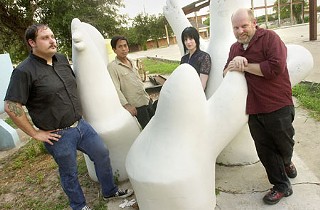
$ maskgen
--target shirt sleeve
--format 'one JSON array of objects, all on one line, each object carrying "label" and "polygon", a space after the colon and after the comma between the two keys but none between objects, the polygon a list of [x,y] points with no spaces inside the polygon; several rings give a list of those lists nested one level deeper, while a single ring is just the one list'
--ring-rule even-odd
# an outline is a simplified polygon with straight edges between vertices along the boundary
[{"label": "shirt sleeve", "polygon": [[272,79],[283,73],[284,70],[285,72],[286,66],[287,54],[287,50],[285,45],[277,34],[270,32],[268,38],[268,42],[267,42],[263,44],[267,44],[263,47],[265,48],[266,60],[260,63],[260,68],[262,72],[262,73],[266,79]]},{"label": "shirt sleeve", "polygon": [[15,69],[12,73],[5,98],[5,100],[9,100],[15,102],[21,103],[22,105],[26,105],[29,96],[31,85],[32,84],[31,79],[26,72],[19,69]]},{"label": "shirt sleeve", "polygon": [[120,79],[116,66],[117,64],[113,62],[114,63],[110,63],[107,68],[108,68],[109,73],[115,87],[119,98],[120,100],[121,105],[124,106],[126,104],[128,104],[128,102],[121,90]]},{"label": "shirt sleeve", "polygon": [[180,65],[184,63],[187,63],[187,58],[188,54],[187,54],[183,56],[182,56],[180,61]]},{"label": "shirt sleeve", "polygon": [[211,68],[211,58],[209,54],[207,53],[203,53],[202,59],[201,59],[202,61],[200,67],[199,73],[202,74],[209,75]]}]

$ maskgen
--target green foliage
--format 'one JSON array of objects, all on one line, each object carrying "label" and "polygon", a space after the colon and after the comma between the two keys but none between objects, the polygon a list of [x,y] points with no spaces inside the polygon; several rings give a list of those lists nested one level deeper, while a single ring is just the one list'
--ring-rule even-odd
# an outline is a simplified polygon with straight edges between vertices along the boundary
[{"label": "green foliage", "polygon": [[118,169],[116,170],[115,170],[113,178],[114,178],[114,181],[117,186],[119,183],[120,174]]},{"label": "green foliage", "polygon": [[40,184],[44,182],[45,174],[41,173],[43,172],[38,172],[35,177],[33,177],[29,175],[25,177],[25,181],[30,184]]},{"label": "green foliage", "polygon": [[150,33],[151,31],[149,27],[148,26],[150,22],[150,19],[148,15],[145,15],[141,13],[134,18],[133,23],[133,29],[135,33],[134,33],[136,37],[134,41],[140,45],[142,46],[150,37]]},{"label": "green foliage", "polygon": [[[256,18],[258,23],[265,23],[266,19],[265,15],[261,15],[263,16],[260,16]],[[268,14],[267,17],[268,15],[268,21],[272,21],[277,20],[277,16],[276,16],[272,14]]]},{"label": "green foliage", "polygon": [[[165,15],[159,15],[158,17],[153,15],[154,16],[150,16],[150,21],[149,25],[150,29],[150,38],[154,40],[157,40],[161,38],[166,37],[166,33],[165,26],[167,26],[168,32],[169,37],[173,32],[169,24],[164,16]],[[157,47],[159,47],[158,43],[157,42]]]},{"label": "green foliage", "polygon": [[31,161],[35,159],[37,157],[44,154],[47,154],[47,151],[42,142],[32,139],[31,139],[27,144],[23,146],[23,148],[19,154],[15,159],[13,166],[15,169],[21,168],[24,166],[24,162],[27,161]]},{"label": "green foliage", "polygon": [[157,40],[161,38],[166,37],[166,33],[165,26],[167,26],[168,34],[170,37],[173,33],[173,31],[169,24],[164,16],[165,15],[159,14],[158,16],[154,15],[148,16],[150,15],[146,14],[140,13],[134,18],[132,23],[132,27],[128,28],[123,28],[121,33],[127,37],[129,41],[129,45],[140,45],[144,51],[145,49],[146,51],[146,43],[148,39],[150,39]]},{"label": "green foliage", "polygon": [[[295,19],[296,23],[302,23],[302,15],[303,9],[307,7],[308,5],[308,1],[306,0],[292,0],[293,3],[297,3],[292,5],[292,12]],[[280,6],[280,19],[283,19],[290,18],[291,10],[290,5],[290,1],[286,0],[280,0],[280,5],[281,4],[288,4],[284,6]],[[274,4],[273,10],[276,14],[276,18],[278,15],[278,2],[279,0],[276,0]],[[300,3],[301,1],[301,5]],[[302,3],[303,1],[303,5]]]},{"label": "green foliage", "polygon": [[142,61],[145,71],[150,74],[161,74],[165,75],[166,74],[170,74],[179,66],[179,62],[177,61],[171,61],[169,62],[165,60],[154,59],[148,58],[143,58]]},{"label": "green foliage", "polygon": [[18,128],[15,124],[10,117],[9,117],[5,119],[5,122],[13,128],[16,129]]},{"label": "green foliage", "polygon": [[33,197],[33,198],[26,200],[24,204],[18,209],[32,209],[51,210],[57,210],[66,209],[69,205],[67,199],[64,199],[58,202],[51,201],[47,202],[49,201],[44,202],[44,198],[42,197]]},{"label": "green foliage", "polygon": [[302,106],[310,111],[310,115],[319,121],[320,121],[320,84],[316,83],[303,82],[293,87],[293,96],[295,96],[299,101]]},{"label": "green foliage", "polygon": [[208,26],[210,26],[210,17],[206,19],[203,23],[204,24]]},{"label": "green foliage", "polygon": [[87,173],[87,171],[88,173],[87,168],[83,154],[79,155],[77,160],[78,168],[78,173],[79,175],[83,175]]},{"label": "green foliage", "polygon": [[48,24],[55,34],[59,45],[59,51],[71,57],[71,32],[70,25],[73,18],[78,18],[82,21],[89,23],[96,27],[103,35],[108,36],[108,35],[118,33],[121,24],[125,23],[125,16],[119,14],[119,10],[123,5],[121,0],[98,0],[92,1],[60,0],[37,0],[33,1],[27,0],[0,0],[0,53],[10,53],[13,63],[17,63],[24,59],[28,53],[27,45],[25,45],[24,38],[24,33],[27,27],[34,23],[39,22]]}]

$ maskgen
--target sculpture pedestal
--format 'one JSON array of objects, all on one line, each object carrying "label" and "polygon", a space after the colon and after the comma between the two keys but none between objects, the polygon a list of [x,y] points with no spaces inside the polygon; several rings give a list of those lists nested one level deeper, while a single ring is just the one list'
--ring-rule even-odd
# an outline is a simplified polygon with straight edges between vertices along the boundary
[{"label": "sculpture pedestal", "polygon": [[248,125],[246,124],[236,137],[235,137],[219,155],[216,162],[219,164],[232,166],[233,165],[247,165],[255,163],[259,161],[259,159],[257,155],[254,143],[254,141],[251,136]]},{"label": "sculpture pedestal", "polygon": [[[0,54],[0,99],[1,97],[0,104],[0,114],[4,112],[4,102],[3,100],[5,96],[10,79],[13,68],[9,54]],[[17,133],[15,129],[14,129],[1,119],[0,120],[0,150],[8,150],[14,148],[20,141]]]},{"label": "sculpture pedestal", "polygon": [[0,121],[0,151],[4,150],[8,150],[14,148],[20,141],[17,133],[15,129],[14,129],[4,121],[1,118]]}]

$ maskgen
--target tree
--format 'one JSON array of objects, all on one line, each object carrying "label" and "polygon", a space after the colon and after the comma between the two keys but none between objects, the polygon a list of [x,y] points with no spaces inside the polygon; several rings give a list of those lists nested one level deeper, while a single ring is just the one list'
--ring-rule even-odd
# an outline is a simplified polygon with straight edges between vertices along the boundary
[{"label": "tree", "polygon": [[166,34],[165,25],[167,25],[168,33],[170,36],[173,32],[173,31],[169,24],[164,16],[165,15],[159,14],[158,16],[154,15],[148,16],[150,15],[146,14],[141,13],[134,17],[132,24],[132,28],[129,28],[125,34],[126,34],[129,39],[131,44],[136,44],[142,46],[143,49],[146,50],[146,43],[148,39],[152,39],[156,41],[157,43],[157,47],[159,47],[157,40],[166,37]]},{"label": "tree", "polygon": [[134,33],[136,36],[135,40],[133,40],[141,46],[146,50],[146,43],[150,36],[151,31],[149,26],[150,22],[150,19],[148,15],[144,15],[143,13],[139,13],[136,17],[134,17],[132,25],[134,29]]},{"label": "tree", "polygon": [[[293,3],[292,8],[292,12],[296,22],[298,23],[302,23],[302,18],[303,6],[307,6],[308,5],[308,1],[306,0],[292,0]],[[287,4],[289,5],[281,6],[280,7],[280,17],[281,19],[290,18],[291,9],[290,8],[290,1],[288,0],[280,0],[280,4]],[[273,11],[275,11],[278,16],[278,0],[276,0],[274,4]],[[298,3],[300,2],[301,4]]]},{"label": "tree", "polygon": [[166,37],[166,32],[165,25],[167,25],[168,33],[170,36],[173,32],[173,31],[170,26],[170,25],[163,14],[160,14],[158,17],[154,15],[150,17],[149,28],[150,26],[150,38],[156,41],[157,45],[157,48],[159,48],[158,38],[159,39]]},{"label": "tree", "polygon": [[14,62],[18,62],[25,58],[28,52],[27,45],[24,44],[24,33],[27,27],[33,23],[39,22],[48,24],[55,34],[59,45],[59,51],[62,52],[71,57],[71,32],[70,25],[73,18],[78,18],[82,21],[89,23],[94,26],[105,36],[116,33],[121,29],[121,24],[125,23],[124,16],[118,14],[119,8],[123,7],[122,0],[93,0],[95,1],[77,0],[0,0],[0,53],[9,52]]},{"label": "tree", "polygon": [[210,26],[210,17],[209,17],[202,23],[205,25]]}]

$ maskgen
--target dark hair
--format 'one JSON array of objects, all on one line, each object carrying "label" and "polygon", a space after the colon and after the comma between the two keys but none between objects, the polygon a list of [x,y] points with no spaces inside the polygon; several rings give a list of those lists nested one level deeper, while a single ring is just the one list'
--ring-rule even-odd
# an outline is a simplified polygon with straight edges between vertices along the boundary
[{"label": "dark hair", "polygon": [[199,33],[198,32],[194,27],[188,27],[186,28],[182,31],[181,38],[183,45],[184,49],[184,53],[188,52],[187,51],[187,49],[184,43],[184,40],[187,38],[191,38],[195,40],[196,44],[196,48],[199,49],[200,49]]},{"label": "dark hair", "polygon": [[117,48],[116,47],[116,43],[117,45],[118,40],[124,40],[128,43],[126,44],[129,45],[127,38],[123,36],[114,36],[111,40],[111,42],[110,42],[113,49]]},{"label": "dark hair", "polygon": [[25,40],[27,44],[27,45],[31,47],[28,41],[30,39],[34,41],[35,41],[38,34],[38,31],[41,29],[47,29],[48,27],[48,25],[46,24],[36,23],[38,24],[34,24],[28,27],[25,32]]}]

